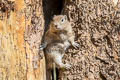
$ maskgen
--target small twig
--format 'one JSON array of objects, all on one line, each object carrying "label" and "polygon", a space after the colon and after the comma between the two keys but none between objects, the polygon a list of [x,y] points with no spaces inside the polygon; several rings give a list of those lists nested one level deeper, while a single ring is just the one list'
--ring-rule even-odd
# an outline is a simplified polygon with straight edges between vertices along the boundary
[{"label": "small twig", "polygon": [[53,77],[54,75],[54,80],[56,80],[56,66],[54,62],[53,65],[53,75],[54,73]]}]

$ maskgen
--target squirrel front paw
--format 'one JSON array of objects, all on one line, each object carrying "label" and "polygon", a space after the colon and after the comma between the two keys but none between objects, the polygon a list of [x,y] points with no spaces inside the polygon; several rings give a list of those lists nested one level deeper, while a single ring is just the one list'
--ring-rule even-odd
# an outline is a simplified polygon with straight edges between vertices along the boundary
[{"label": "squirrel front paw", "polygon": [[80,46],[78,43],[74,42],[72,44],[74,48],[76,48]]},{"label": "squirrel front paw", "polygon": [[40,50],[42,50],[47,46],[45,44],[41,44],[39,47]]},{"label": "squirrel front paw", "polygon": [[65,68],[67,69],[71,68],[71,65],[69,64],[65,64]]}]

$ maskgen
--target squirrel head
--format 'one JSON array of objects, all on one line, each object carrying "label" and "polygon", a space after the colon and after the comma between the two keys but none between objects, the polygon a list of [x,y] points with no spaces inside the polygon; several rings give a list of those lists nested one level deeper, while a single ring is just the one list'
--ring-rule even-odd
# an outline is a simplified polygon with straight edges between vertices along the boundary
[{"label": "squirrel head", "polygon": [[51,27],[52,27],[57,30],[64,30],[65,26],[66,28],[68,24],[67,25],[68,21],[67,16],[65,15],[55,15],[53,18],[52,23],[51,21],[52,25]]}]

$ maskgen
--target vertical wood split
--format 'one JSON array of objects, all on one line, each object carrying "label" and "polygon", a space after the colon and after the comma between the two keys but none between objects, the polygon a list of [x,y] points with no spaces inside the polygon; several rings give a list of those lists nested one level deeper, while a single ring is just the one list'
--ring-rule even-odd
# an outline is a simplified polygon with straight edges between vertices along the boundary
[{"label": "vertical wood split", "polygon": [[[7,80],[5,79],[12,80],[46,80],[45,74],[45,61],[44,56],[42,51],[39,51],[39,45],[40,45],[44,27],[43,13],[42,8],[42,0],[37,1],[35,0],[11,0],[5,1],[7,0],[3,0],[1,1],[0,2],[0,80]],[[29,33],[31,34],[27,36],[26,32],[29,26],[30,29],[34,31]],[[32,19],[38,23],[32,23]],[[31,38],[32,36],[30,35],[34,35],[36,37],[32,38]],[[30,43],[34,40],[34,41],[38,43]],[[38,33],[39,34],[34,34],[34,32]],[[40,58],[40,55],[42,55],[42,58]],[[30,11],[33,10],[35,11]],[[37,39],[35,38],[38,37]],[[31,46],[32,44],[32,48]],[[34,49],[33,47],[34,45]],[[36,56],[38,57],[35,57]]]}]

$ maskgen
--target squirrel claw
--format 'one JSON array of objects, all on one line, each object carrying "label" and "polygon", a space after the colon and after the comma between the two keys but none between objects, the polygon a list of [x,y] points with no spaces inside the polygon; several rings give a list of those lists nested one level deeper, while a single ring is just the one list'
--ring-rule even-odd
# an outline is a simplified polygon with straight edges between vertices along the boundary
[{"label": "squirrel claw", "polygon": [[80,46],[78,43],[74,42],[72,44],[74,48],[76,48]]}]

